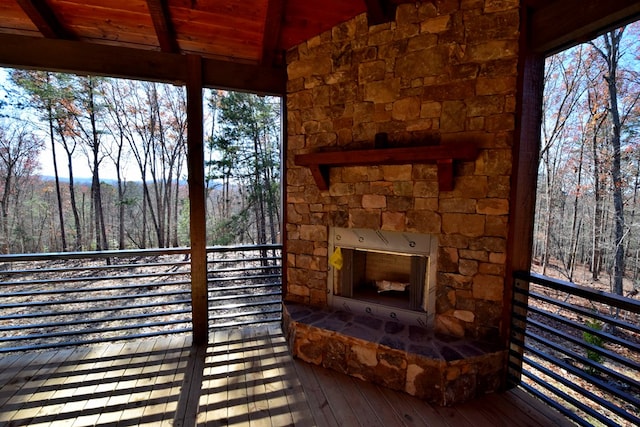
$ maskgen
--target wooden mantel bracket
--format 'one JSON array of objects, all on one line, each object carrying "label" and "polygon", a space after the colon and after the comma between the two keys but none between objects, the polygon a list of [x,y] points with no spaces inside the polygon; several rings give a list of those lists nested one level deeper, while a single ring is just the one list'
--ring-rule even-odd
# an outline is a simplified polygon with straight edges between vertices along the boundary
[{"label": "wooden mantel bracket", "polygon": [[477,145],[469,142],[459,143],[450,142],[446,144],[411,147],[384,148],[310,153],[295,155],[295,165],[308,166],[319,189],[325,191],[329,189],[329,172],[331,167],[350,166],[363,166],[435,163],[438,169],[438,182],[440,191],[453,191],[453,161],[471,161],[476,159],[479,151]]}]

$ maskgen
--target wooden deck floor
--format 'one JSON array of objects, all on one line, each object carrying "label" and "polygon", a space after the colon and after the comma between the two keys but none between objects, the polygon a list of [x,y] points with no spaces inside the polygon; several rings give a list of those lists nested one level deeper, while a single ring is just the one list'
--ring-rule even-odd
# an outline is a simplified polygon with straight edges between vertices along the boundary
[{"label": "wooden deck floor", "polygon": [[209,347],[191,348],[189,339],[177,337],[0,357],[0,426],[132,426],[136,425],[213,426],[452,426],[547,426],[572,424],[520,390],[487,396],[472,402],[449,408],[433,407],[418,399],[292,359],[281,331],[277,326],[218,331],[213,333]]}]

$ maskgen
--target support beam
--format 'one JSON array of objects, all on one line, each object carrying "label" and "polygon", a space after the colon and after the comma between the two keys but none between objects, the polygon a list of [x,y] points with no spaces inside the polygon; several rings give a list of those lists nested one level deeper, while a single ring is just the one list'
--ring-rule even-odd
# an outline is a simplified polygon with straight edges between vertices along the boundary
[{"label": "support beam", "polygon": [[284,17],[284,12],[285,0],[268,0],[268,4],[265,25],[265,30],[263,38],[263,48],[262,57],[260,62],[262,65],[269,66],[274,65],[274,59],[276,59],[276,51],[280,37],[281,30]]},{"label": "support beam", "polygon": [[169,9],[166,0],[147,0],[148,7],[152,20],[161,50],[167,53],[178,53],[180,52],[172,22],[171,22]]},{"label": "support beam", "polygon": [[532,52],[547,54],[554,53],[582,42],[588,41],[604,31],[633,21],[640,17],[640,3],[636,0],[619,0],[613,1],[591,0],[565,0],[550,2],[546,6],[536,10],[531,15],[529,44]]},{"label": "support beam", "polygon": [[[0,65],[8,67],[34,69],[62,72],[87,74],[180,84],[185,84],[187,76],[186,55],[181,55],[154,51],[78,42],[11,35],[0,35]],[[204,87],[234,90],[281,96],[286,92],[286,73],[284,68],[267,67],[209,59],[202,59]]]},{"label": "support beam", "polygon": [[526,310],[514,303],[514,286],[526,287],[529,283],[517,283],[513,276],[514,271],[531,269],[534,224],[542,116],[542,106],[544,87],[544,69],[545,59],[544,55],[530,51],[527,45],[527,34],[531,34],[527,25],[530,21],[528,8],[522,8],[521,13],[523,26],[520,38],[520,58],[518,68],[518,86],[516,104],[516,115],[519,119],[516,130],[517,137],[512,147],[512,172],[509,203],[510,216],[507,243],[507,252],[501,333],[505,348],[509,349],[509,363],[503,381],[503,388],[515,388],[521,377],[523,348],[514,344],[518,341],[524,342],[523,331],[512,329],[514,313],[526,316]]},{"label": "support beam", "polygon": [[187,146],[188,183],[190,206],[191,273],[192,317],[194,344],[205,344],[208,340],[208,303],[207,280],[206,227],[206,212],[204,174],[203,126],[202,73],[202,62],[201,57],[190,54],[187,58],[187,117],[188,123]]},{"label": "support beam", "polygon": [[44,37],[48,38],[69,39],[74,39],[75,37],[60,23],[52,10],[45,1],[23,0],[15,0],[18,4]]}]

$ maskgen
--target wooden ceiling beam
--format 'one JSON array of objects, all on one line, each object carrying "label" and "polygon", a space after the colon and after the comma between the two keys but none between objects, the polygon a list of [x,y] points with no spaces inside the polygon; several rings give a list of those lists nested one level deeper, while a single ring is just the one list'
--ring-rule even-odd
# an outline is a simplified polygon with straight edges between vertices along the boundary
[{"label": "wooden ceiling beam", "polygon": [[539,9],[532,11],[531,16],[529,38],[530,48],[535,52],[540,53],[551,54],[585,41],[592,39],[606,30],[632,22],[640,17],[640,3],[636,0],[619,0],[613,1],[591,0],[564,0],[549,3]]},{"label": "wooden ceiling beam", "polygon": [[52,10],[45,1],[23,0],[15,0],[18,4],[44,37],[51,38],[67,39],[71,40],[75,38],[73,34],[68,31],[59,21]]},{"label": "wooden ceiling beam", "polygon": [[396,4],[389,0],[364,0],[366,6],[369,25],[376,25],[393,21],[395,20]]},{"label": "wooden ceiling beam", "polygon": [[265,22],[265,29],[263,39],[263,49],[260,64],[267,66],[273,65],[278,53],[277,49],[280,39],[281,30],[284,17],[285,0],[268,0],[267,12]]},{"label": "wooden ceiling beam", "polygon": [[148,7],[160,47],[163,52],[170,53],[179,53],[180,51],[171,19],[169,9],[166,0],[147,0]]},{"label": "wooden ceiling beam", "polygon": [[[0,66],[94,75],[163,82],[184,85],[187,79],[187,67],[185,55],[72,41],[10,35],[0,35]],[[203,81],[205,87],[281,96],[285,94],[286,86],[286,73],[284,68],[279,68],[245,64],[203,58]]]}]

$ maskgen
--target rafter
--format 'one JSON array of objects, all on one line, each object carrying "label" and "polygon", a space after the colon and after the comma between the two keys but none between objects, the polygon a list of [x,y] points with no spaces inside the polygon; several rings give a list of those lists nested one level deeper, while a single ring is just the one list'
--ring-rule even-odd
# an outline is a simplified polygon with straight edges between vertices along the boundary
[{"label": "rafter", "polygon": [[263,46],[262,57],[260,63],[267,66],[273,65],[277,52],[277,47],[279,42],[284,14],[285,0],[268,0],[268,4],[265,24],[265,28],[263,40]]},{"label": "rafter", "polygon": [[396,5],[390,0],[364,0],[367,10],[368,21],[369,25],[376,25],[393,21],[395,18]]},{"label": "rafter", "polygon": [[161,50],[167,53],[178,53],[180,49],[177,42],[175,32],[170,17],[170,12],[166,0],[147,0],[148,7],[152,20]]},{"label": "rafter", "polygon": [[[187,78],[186,55],[81,42],[12,35],[0,35],[0,66],[97,75],[181,84],[185,84]],[[273,95],[284,95],[286,86],[286,74],[283,68],[277,68],[209,59],[202,59],[204,87],[208,87]]]},{"label": "rafter", "polygon": [[69,39],[73,39],[75,38],[72,33],[67,30],[58,20],[54,13],[45,1],[23,0],[15,0],[44,37],[50,38]]},{"label": "rafter", "polygon": [[590,39],[596,36],[604,29],[622,25],[634,21],[640,14],[640,3],[636,0],[620,0],[612,1],[590,0],[565,0],[556,2],[552,2],[541,8],[532,12],[530,30],[530,47],[534,52],[553,53],[570,46]]}]

